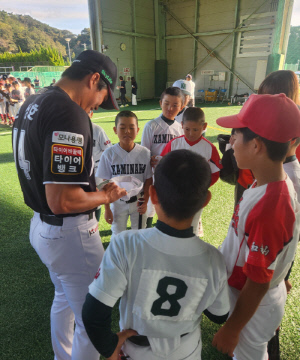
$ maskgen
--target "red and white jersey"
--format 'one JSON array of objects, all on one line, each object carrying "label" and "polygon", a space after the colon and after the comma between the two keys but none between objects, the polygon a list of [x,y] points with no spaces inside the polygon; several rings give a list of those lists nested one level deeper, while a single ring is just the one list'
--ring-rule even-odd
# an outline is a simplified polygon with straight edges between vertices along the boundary
[{"label": "red and white jersey", "polygon": [[287,162],[283,164],[283,167],[285,171],[293,183],[295,190],[297,194],[298,202],[300,202],[300,167],[298,159],[297,159],[295,155],[295,159],[292,161]]},{"label": "red and white jersey", "polygon": [[297,195],[291,180],[288,178],[284,181],[273,182],[262,186],[257,187],[255,182],[252,187],[245,191],[240,201],[236,207],[229,228],[228,233],[221,247],[221,251],[225,258],[228,274],[228,281],[229,285],[239,290],[243,288],[247,278],[259,283],[264,283],[271,282],[270,286],[271,288],[279,284],[285,277],[294,258],[299,237],[300,206],[297,200]]},{"label": "red and white jersey", "polygon": [[203,137],[199,138],[196,142],[191,142],[183,135],[170,141],[165,147],[160,155],[164,156],[171,151],[175,150],[184,149],[192,151],[204,157],[208,162],[210,166],[212,175],[212,179],[211,186],[218,180],[219,176],[219,172],[222,167],[220,157],[218,152],[216,148],[210,141]]},{"label": "red and white jersey", "polygon": [[170,140],[183,134],[183,130],[181,125],[176,121],[174,120],[172,124],[170,125],[163,119],[162,115],[157,118],[148,122],[145,126],[142,134],[141,145],[144,146],[150,150],[152,156],[160,155],[162,151],[165,146]]}]

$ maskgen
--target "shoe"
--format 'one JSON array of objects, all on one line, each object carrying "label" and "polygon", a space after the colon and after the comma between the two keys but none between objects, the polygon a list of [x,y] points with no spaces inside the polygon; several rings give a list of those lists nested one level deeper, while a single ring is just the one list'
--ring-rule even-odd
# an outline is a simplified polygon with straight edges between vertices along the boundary
[{"label": "shoe", "polygon": [[128,107],[130,105],[126,104],[125,107]]},{"label": "shoe", "polygon": [[124,105],[120,105],[120,107],[124,107]]}]

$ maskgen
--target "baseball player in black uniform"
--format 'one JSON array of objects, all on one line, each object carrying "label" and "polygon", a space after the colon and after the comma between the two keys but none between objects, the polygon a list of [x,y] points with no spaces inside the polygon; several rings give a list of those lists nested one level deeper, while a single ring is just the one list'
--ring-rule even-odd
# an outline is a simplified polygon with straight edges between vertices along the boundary
[{"label": "baseball player in black uniform", "polygon": [[[90,284],[99,266],[104,252],[98,230],[98,224],[93,211],[100,205],[115,201],[126,194],[125,190],[112,183],[107,185],[102,191],[96,191],[92,153],[93,147],[92,126],[88,114],[90,110],[97,110],[99,106],[108,109],[118,108],[113,93],[117,77],[117,70],[115,65],[108,57],[93,50],[87,50],[80,54],[70,67],[62,74],[62,78],[55,85],[45,89],[39,94],[29,97],[21,108],[13,129],[13,150],[19,178],[25,202],[34,212],[30,228],[30,242],[48,269],[55,288],[55,294],[51,310],[51,328],[52,344],[56,360],[99,360],[99,354],[89,340],[82,322],[81,309]],[[74,320],[76,324],[74,331]]]}]

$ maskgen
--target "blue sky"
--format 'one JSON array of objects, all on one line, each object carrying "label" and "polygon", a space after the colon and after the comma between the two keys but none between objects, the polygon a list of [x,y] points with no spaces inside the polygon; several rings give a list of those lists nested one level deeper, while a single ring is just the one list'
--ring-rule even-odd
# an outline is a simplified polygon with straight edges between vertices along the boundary
[{"label": "blue sky", "polygon": [[[68,30],[78,35],[85,27],[89,27],[88,4],[88,0],[17,0],[7,1],[4,5],[2,0],[0,6],[0,10],[3,10],[19,14],[27,14],[40,21],[56,28],[63,30]],[[300,26],[300,0],[295,0],[292,21],[292,26]]]}]

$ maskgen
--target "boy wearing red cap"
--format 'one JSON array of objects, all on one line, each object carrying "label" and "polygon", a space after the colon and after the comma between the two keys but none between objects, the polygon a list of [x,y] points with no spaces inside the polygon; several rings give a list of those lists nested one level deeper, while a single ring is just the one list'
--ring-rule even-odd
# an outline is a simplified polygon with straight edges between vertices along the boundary
[{"label": "boy wearing red cap", "polygon": [[286,294],[284,279],[294,258],[299,237],[300,208],[294,186],[282,168],[291,140],[300,135],[300,113],[296,105],[282,93],[278,95],[251,95],[238,115],[219,118],[217,122],[219,126],[236,129],[236,140],[233,147],[238,167],[242,169],[250,169],[253,173],[256,181],[243,195],[236,207],[229,228],[228,233],[220,249],[226,261],[230,291],[230,316],[227,322],[215,335],[213,343],[219,350],[230,355],[236,360],[268,360],[267,344],[275,332],[283,317]]}]

